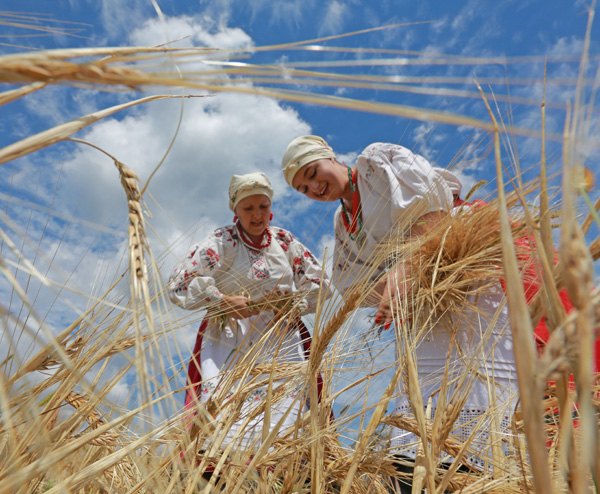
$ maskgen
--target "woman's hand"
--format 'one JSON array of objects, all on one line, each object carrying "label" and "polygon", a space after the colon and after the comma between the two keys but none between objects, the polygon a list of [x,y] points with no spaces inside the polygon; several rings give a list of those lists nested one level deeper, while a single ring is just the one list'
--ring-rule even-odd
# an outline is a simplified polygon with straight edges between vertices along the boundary
[{"label": "woman's hand", "polygon": [[258,314],[259,310],[251,309],[249,308],[250,302],[248,298],[243,296],[228,296],[224,295],[219,306],[219,311],[222,312],[235,319],[245,319]]},{"label": "woman's hand", "polygon": [[388,330],[393,320],[393,312],[392,310],[393,298],[388,287],[387,274],[380,282],[376,288],[380,289],[376,291],[380,291],[379,300],[375,317],[375,325],[381,325]]},{"label": "woman's hand", "polygon": [[389,271],[380,281],[373,290],[380,295],[377,311],[375,315],[375,323],[383,325],[385,329],[388,329],[393,321],[394,315],[401,300],[404,296],[406,292],[406,280],[408,276],[408,268],[404,263],[400,263]]},{"label": "woman's hand", "polygon": [[280,299],[278,304],[282,305],[283,304],[282,308],[278,310],[275,308],[273,308],[273,317],[272,322],[275,323],[284,317],[289,315],[291,307],[292,299],[290,298],[286,301],[288,294],[287,289],[282,292],[279,288],[275,288],[273,291],[269,291],[265,292],[265,298],[275,300]]},{"label": "woman's hand", "polygon": [[[379,325],[383,325],[385,329],[389,329],[397,310],[401,300],[407,292],[407,285],[411,276],[411,267],[403,262],[400,262],[391,269],[377,284],[373,290],[374,297],[378,297],[378,307],[375,316],[375,324]],[[447,213],[443,211],[434,211],[425,214],[412,223],[409,233],[410,238],[414,239],[423,235],[440,223]]]}]

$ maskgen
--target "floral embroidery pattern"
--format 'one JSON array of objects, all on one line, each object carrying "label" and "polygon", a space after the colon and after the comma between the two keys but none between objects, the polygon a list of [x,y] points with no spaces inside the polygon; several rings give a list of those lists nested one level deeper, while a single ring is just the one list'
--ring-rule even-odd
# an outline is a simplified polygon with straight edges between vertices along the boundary
[{"label": "floral embroidery pattern", "polygon": [[238,244],[239,238],[237,232],[233,226],[229,226],[225,227],[219,228],[213,232],[216,238],[221,238],[225,241],[231,243],[234,248]]},{"label": "floral embroidery pattern", "polygon": [[295,240],[294,236],[289,232],[277,229],[275,237],[277,241],[283,250],[287,252],[291,243]]},{"label": "floral embroidery pattern", "polygon": [[264,389],[259,389],[255,390],[250,393],[245,401],[254,402],[259,401],[265,398],[266,396],[266,390]]},{"label": "floral embroidery pattern", "polygon": [[[267,395],[267,388],[261,388],[252,391],[245,398],[244,402],[250,404],[265,400]],[[210,381],[202,383],[200,390],[201,395],[200,398],[204,401],[217,391],[221,389],[221,386],[216,387],[214,383]],[[292,388],[286,385],[282,390],[287,398],[293,399],[297,397],[302,387],[302,385],[293,386]],[[230,399],[234,392],[234,388],[228,392],[228,393],[225,399]]]},{"label": "floral embroidery pattern", "polygon": [[304,258],[313,264],[317,264],[317,262],[318,262],[314,256],[310,251],[306,250],[305,250],[303,254]]},{"label": "floral embroidery pattern", "polygon": [[251,279],[266,279],[270,278],[270,273],[262,252],[251,249],[248,249],[248,253],[250,260],[251,267],[250,274]]},{"label": "floral embroidery pattern", "polygon": [[302,258],[298,256],[295,256],[293,260],[293,264],[292,268],[294,276],[303,275],[304,275],[305,272]]},{"label": "floral embroidery pattern", "polygon": [[[200,390],[201,395],[200,398],[208,399],[209,397],[217,391],[222,389],[221,386],[216,387],[212,381],[209,381],[202,384]],[[233,394],[233,390],[230,390],[224,399],[230,399]]]},{"label": "floral embroidery pattern", "polygon": [[207,382],[202,384],[201,389],[201,395],[206,398],[214,392],[216,388],[214,383],[212,382]]},{"label": "floral embroidery pattern", "polygon": [[187,279],[189,278],[193,278],[193,273],[189,273],[186,269],[183,274],[183,278],[179,281],[174,289],[174,292],[177,293],[188,290],[188,286],[187,285],[190,280]]},{"label": "floral embroidery pattern", "polygon": [[220,260],[219,256],[215,250],[211,248],[207,248],[209,249],[202,250],[200,253],[201,258],[204,266],[210,270],[212,270],[216,267]]}]

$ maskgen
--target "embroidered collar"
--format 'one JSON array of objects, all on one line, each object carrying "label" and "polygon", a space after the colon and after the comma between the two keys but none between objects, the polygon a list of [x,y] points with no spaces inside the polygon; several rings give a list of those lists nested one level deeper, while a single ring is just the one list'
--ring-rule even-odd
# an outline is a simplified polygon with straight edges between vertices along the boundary
[{"label": "embroidered collar", "polygon": [[236,227],[238,231],[240,238],[244,244],[253,249],[257,250],[261,250],[267,248],[271,244],[272,236],[269,227],[266,227],[263,236],[261,243],[257,244],[247,237],[238,219],[236,223]]},{"label": "embroidered collar", "polygon": [[346,206],[342,198],[339,199],[342,207],[342,217],[346,231],[349,233],[351,240],[356,241],[360,235],[363,227],[359,193],[357,185],[357,177],[355,172],[349,167],[347,167],[351,190],[353,194],[352,201],[352,220],[350,220]]}]

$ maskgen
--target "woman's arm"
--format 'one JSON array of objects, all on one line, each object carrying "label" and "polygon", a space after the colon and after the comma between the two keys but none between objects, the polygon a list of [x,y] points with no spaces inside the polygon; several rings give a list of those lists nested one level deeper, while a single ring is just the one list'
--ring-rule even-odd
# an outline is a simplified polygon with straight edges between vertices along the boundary
[{"label": "woman's arm", "polygon": [[409,237],[412,239],[417,238],[423,235],[437,226],[448,214],[447,212],[443,211],[433,211],[423,215],[415,222],[411,226],[409,230]]},{"label": "woman's arm", "polygon": [[278,229],[277,234],[277,240],[286,254],[287,259],[292,272],[294,285],[298,291],[305,294],[304,300],[305,306],[301,308],[303,313],[311,313],[315,311],[319,294],[323,295],[322,289],[326,291],[325,298],[330,295],[329,281],[323,269],[321,264],[308,248],[295,238],[293,234],[283,229]]},{"label": "woman's arm", "polygon": [[170,300],[175,304],[184,309],[195,310],[201,309],[216,308],[221,304],[224,295],[217,286],[216,279],[221,272],[225,271],[227,267],[223,260],[225,256],[223,238],[217,236],[213,233],[205,239],[194,246],[191,250],[172,272],[167,285],[167,289]]},{"label": "woman's arm", "polygon": [[[411,265],[403,261],[401,261],[390,269],[374,287],[372,298],[378,299],[378,307],[375,317],[376,324],[383,324],[387,329],[393,320],[395,307],[396,308],[398,303],[405,295],[412,277],[412,270]],[[412,224],[409,231],[409,238],[415,239],[424,235],[429,231],[436,227],[444,217],[448,214],[444,211],[433,211],[425,214]]]},{"label": "woman's arm", "polygon": [[218,312],[226,314],[235,319],[244,319],[259,314],[258,310],[249,308],[250,302],[248,298],[243,296],[232,296],[222,295],[221,301],[217,308]]}]

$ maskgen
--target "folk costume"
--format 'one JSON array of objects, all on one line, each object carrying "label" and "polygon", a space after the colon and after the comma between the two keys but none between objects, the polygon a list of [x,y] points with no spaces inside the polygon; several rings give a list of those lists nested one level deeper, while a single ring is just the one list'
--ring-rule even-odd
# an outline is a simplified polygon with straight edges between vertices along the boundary
[{"label": "folk costume", "polygon": [[[185,407],[191,409],[206,401],[221,388],[227,377],[242,359],[251,360],[254,365],[280,363],[286,364],[301,363],[307,359],[310,346],[310,334],[298,316],[285,323],[280,321],[277,329],[272,331],[276,315],[272,309],[244,319],[236,319],[215,313],[211,308],[217,306],[224,295],[244,295],[252,301],[259,301],[274,292],[303,294],[302,300],[296,304],[303,314],[315,311],[319,291],[322,286],[328,291],[328,281],[322,278],[322,268],[312,253],[289,232],[281,228],[271,226],[266,229],[259,246],[251,241],[238,223],[217,229],[205,239],[194,246],[183,262],[174,269],[169,283],[171,300],[180,307],[191,310],[208,309],[200,327],[188,371],[188,384],[193,386],[186,392]],[[304,384],[303,376],[298,374],[297,378],[272,384],[284,397],[274,402],[271,411],[271,430],[291,407],[292,409],[280,428],[280,432],[293,425],[299,414],[307,410],[306,399],[297,397]],[[230,189],[230,208],[233,212],[240,200],[252,194],[264,194],[271,198],[272,190],[267,178],[262,173],[233,177]],[[223,444],[230,443],[246,418],[267,395],[267,386],[251,389],[246,398],[239,421],[230,429]],[[238,444],[244,449],[258,446],[262,433],[264,415],[262,413],[246,424]],[[225,390],[227,397],[243,388],[244,382],[239,382]],[[260,378],[269,378],[266,373]]]},{"label": "folk costume", "polygon": [[[360,210],[353,199],[354,211],[347,211],[343,202],[337,210],[334,219],[335,241],[332,283],[343,294],[358,281],[365,284],[376,283],[390,267],[380,255],[380,248],[401,225],[407,225],[429,212],[442,211],[452,214],[461,190],[461,182],[447,170],[434,167],[424,158],[403,147],[388,143],[375,143],[368,146],[357,159],[355,171],[349,170],[352,191],[357,190],[360,195]],[[468,373],[473,376],[460,386],[469,389],[451,436],[464,443],[475,427],[485,430],[471,442],[473,450],[484,452],[483,457],[492,457],[486,428],[478,424],[492,403],[500,408],[504,445],[509,434],[510,419],[517,396],[517,375],[503,291],[499,285],[470,301],[478,307],[477,311],[465,309],[460,321],[454,324],[452,330],[439,318],[425,331],[412,335],[420,387],[425,407],[431,397],[434,416],[448,359],[449,384],[446,395],[450,397],[461,377]],[[309,155],[316,146],[328,147],[326,142],[315,136],[305,136],[291,142],[282,164],[289,185],[300,168],[286,172],[286,164],[308,163],[317,159]],[[394,427],[391,447],[400,455],[415,458],[419,440],[415,434]],[[401,378],[393,413],[413,415],[405,380]],[[403,344],[397,337],[396,348],[399,366],[405,364]],[[485,461],[471,454],[467,459],[472,465],[483,466]],[[491,387],[495,396],[493,401],[490,397]]]}]

